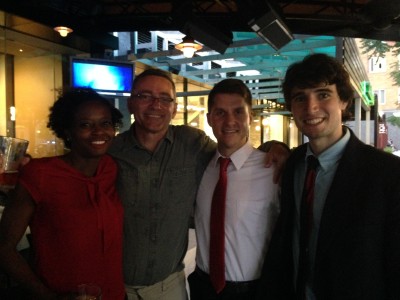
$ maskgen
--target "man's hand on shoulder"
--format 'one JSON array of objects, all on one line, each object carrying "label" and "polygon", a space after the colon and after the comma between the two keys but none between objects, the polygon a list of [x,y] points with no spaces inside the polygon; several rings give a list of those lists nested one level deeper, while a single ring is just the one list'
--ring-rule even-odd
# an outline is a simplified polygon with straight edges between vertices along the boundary
[{"label": "man's hand on shoulder", "polygon": [[274,183],[279,183],[281,178],[286,161],[290,154],[290,149],[285,143],[277,141],[268,141],[260,146],[259,149],[266,152],[265,167],[271,167],[273,164],[275,167],[274,175],[273,179]]}]

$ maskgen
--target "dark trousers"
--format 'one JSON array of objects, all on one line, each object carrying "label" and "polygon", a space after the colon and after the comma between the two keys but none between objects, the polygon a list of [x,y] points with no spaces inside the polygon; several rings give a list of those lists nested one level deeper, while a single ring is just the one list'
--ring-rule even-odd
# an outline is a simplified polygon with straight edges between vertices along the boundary
[{"label": "dark trousers", "polygon": [[190,289],[190,299],[193,300],[254,300],[258,281],[240,282],[227,282],[225,287],[218,295],[215,291],[207,274],[198,268],[196,267],[195,271],[188,276],[188,280]]}]

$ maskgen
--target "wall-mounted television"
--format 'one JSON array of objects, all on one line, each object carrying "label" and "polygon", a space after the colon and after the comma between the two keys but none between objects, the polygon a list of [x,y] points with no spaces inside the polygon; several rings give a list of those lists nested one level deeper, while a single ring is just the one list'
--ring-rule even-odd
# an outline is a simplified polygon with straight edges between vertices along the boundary
[{"label": "wall-mounted television", "polygon": [[127,62],[121,62],[97,59],[81,58],[72,57],[71,60],[71,86],[77,88],[91,88],[99,92],[120,93],[130,93],[134,76],[134,64]]}]

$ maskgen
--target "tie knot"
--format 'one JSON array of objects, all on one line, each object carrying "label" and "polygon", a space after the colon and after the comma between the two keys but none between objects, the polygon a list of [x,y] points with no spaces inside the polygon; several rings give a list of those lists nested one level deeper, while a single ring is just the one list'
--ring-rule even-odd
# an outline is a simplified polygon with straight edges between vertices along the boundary
[{"label": "tie knot", "polygon": [[219,157],[221,158],[219,158],[220,166],[220,170],[222,170],[226,171],[230,161],[231,161],[230,158]]},{"label": "tie knot", "polygon": [[307,158],[307,169],[317,170],[315,169],[317,169],[319,165],[319,161],[315,156],[311,155],[310,154]]}]

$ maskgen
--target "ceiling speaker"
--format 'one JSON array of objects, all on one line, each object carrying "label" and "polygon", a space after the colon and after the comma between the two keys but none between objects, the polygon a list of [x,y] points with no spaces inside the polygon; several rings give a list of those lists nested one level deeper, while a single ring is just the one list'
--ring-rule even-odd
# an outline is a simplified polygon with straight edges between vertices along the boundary
[{"label": "ceiling speaker", "polygon": [[255,32],[272,46],[276,50],[280,49],[292,40],[294,39],[289,29],[283,21],[274,10],[271,10],[260,17],[253,19],[248,23],[254,32]]},{"label": "ceiling speaker", "polygon": [[210,48],[220,53],[220,54],[224,54],[226,50],[232,42],[233,36],[231,32],[224,32],[217,28],[211,25],[205,21],[199,18],[193,18],[187,21],[184,26],[182,32],[188,35]]}]

